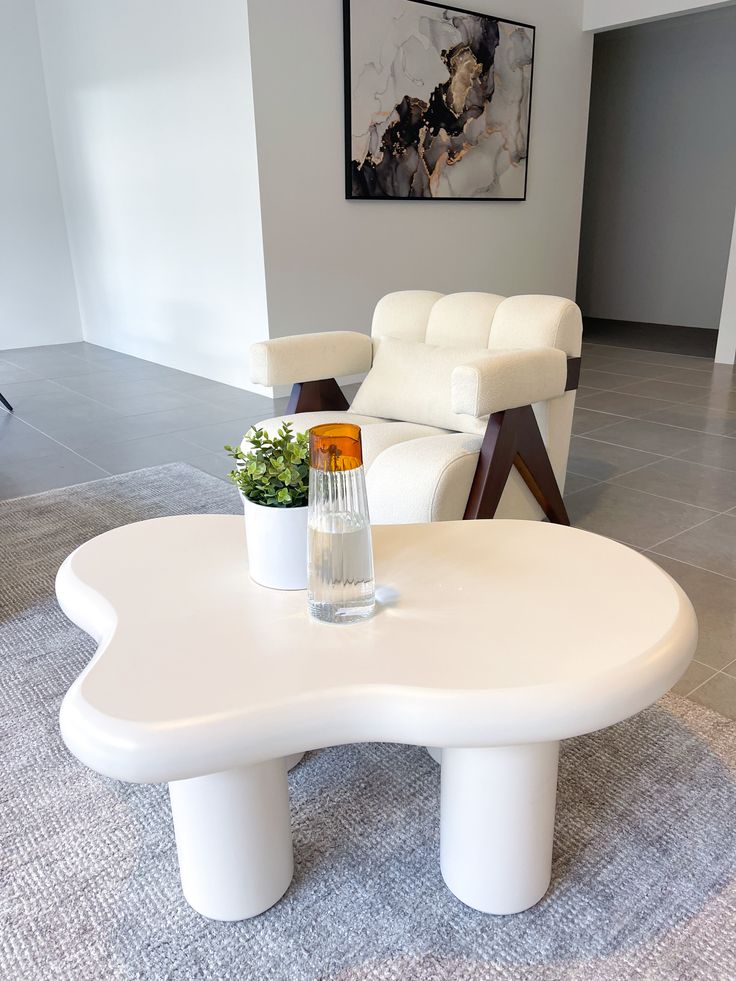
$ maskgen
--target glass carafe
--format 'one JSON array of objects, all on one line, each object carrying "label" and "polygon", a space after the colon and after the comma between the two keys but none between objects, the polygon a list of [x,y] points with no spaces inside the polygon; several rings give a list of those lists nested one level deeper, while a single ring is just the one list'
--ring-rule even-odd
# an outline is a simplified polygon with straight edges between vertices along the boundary
[{"label": "glass carafe", "polygon": [[371,534],[363,464],[360,426],[349,424],[331,424],[314,427],[309,431],[310,451],[308,526],[308,601],[310,614],[318,620],[334,623],[352,623],[372,616],[375,604],[375,594]]}]

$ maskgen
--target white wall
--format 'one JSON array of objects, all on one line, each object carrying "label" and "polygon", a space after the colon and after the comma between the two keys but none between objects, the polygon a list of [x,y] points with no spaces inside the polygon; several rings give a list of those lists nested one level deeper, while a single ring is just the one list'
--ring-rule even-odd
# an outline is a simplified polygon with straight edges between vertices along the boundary
[{"label": "white wall", "polygon": [[578,299],[585,314],[594,317],[716,329],[719,323],[736,199],[736,5],[718,10],[644,25],[596,36],[583,219]]},{"label": "white wall", "polygon": [[716,363],[736,364],[736,215],[734,221],[734,229],[731,241],[730,252],[719,327],[718,340],[715,358]]},{"label": "white wall", "polygon": [[254,134],[246,0],[125,0],[36,0],[56,147],[85,336],[94,343],[247,387],[247,351],[252,340],[298,331],[344,328],[368,329],[375,300],[389,290],[422,287],[447,291],[470,289],[574,295],[592,41],[581,29],[582,0],[561,0],[552,7],[543,0],[477,0],[476,9],[536,24],[537,36],[527,202],[401,202],[344,200],[342,0],[248,0],[256,125]]},{"label": "white wall", "polygon": [[77,341],[82,337],[74,282],[55,163],[34,6],[29,0],[3,0],[0,4],[0,211],[0,349],[6,348]]},{"label": "white wall", "polygon": [[605,30],[632,24],[731,5],[735,0],[584,0],[583,26],[584,30]]},{"label": "white wall", "polygon": [[91,342],[236,385],[247,385],[247,353],[251,341],[267,336],[267,318],[245,0],[38,0],[37,7],[52,120],[85,336]]},{"label": "white wall", "polygon": [[537,292],[574,296],[583,174],[592,37],[581,32],[582,0],[476,0],[472,8],[534,24],[537,28],[527,202],[348,201],[344,199],[342,6],[340,0],[249,0],[249,11],[271,336],[322,329],[369,329],[371,312],[380,295],[395,289],[486,290],[502,293]]}]

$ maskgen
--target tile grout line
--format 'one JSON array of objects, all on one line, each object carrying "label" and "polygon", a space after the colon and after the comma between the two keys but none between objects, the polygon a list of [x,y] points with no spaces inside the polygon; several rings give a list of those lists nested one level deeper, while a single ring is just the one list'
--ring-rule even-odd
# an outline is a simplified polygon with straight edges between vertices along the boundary
[{"label": "tile grout line", "polygon": [[[646,546],[632,542],[620,537],[618,538],[608,535],[602,536],[617,542],[642,554],[649,552],[660,557],[679,561],[683,564],[690,565],[690,563],[662,553],[655,552],[654,549],[666,543],[681,534],[691,531],[713,519],[708,518],[684,529],[680,532],[651,546]],[[711,572],[713,571],[703,568],[702,571]],[[731,577],[725,576],[723,578],[731,579]],[[601,534],[598,531],[593,534]],[[696,569],[701,567],[692,566]]]},{"label": "tile grout line", "polygon": [[[693,366],[686,364],[666,364],[648,361],[638,357],[632,358],[621,355],[614,357],[609,356],[601,359],[597,353],[581,352],[582,366],[590,372],[596,372],[681,385],[694,388],[711,387],[714,380],[723,387],[736,387],[735,381],[736,374],[731,370],[731,380],[718,380],[718,375],[715,370],[715,362],[709,362],[707,367]],[[632,373],[629,368],[636,365],[648,369],[653,369],[655,373]],[[661,377],[665,374],[671,375],[676,372],[680,374],[686,373],[691,377],[683,381],[670,377]],[[592,360],[608,362],[603,366],[588,363]]]},{"label": "tile grout line", "polygon": [[[650,451],[628,446],[621,444],[611,443],[604,440],[594,440],[590,440],[604,445],[622,448],[631,450],[635,452],[644,453],[658,458],[626,471],[607,477],[597,481],[597,483],[608,483],[616,478],[626,476],[637,471],[660,463],[664,460],[674,460],[680,462],[692,462],[682,460],[680,457],[663,454],[657,454]],[[582,477],[587,477],[592,480],[589,475],[578,473],[568,467],[568,471]],[[577,434],[576,438],[583,439],[590,438],[584,435]],[[680,452],[688,452],[687,448]],[[711,468],[714,469],[723,469],[721,468]]]},{"label": "tile grout line", "polygon": [[[68,392],[76,396],[87,400],[96,405],[99,405],[109,410],[120,414],[122,418],[132,418],[124,413],[112,406],[94,397],[63,384],[63,382],[53,378],[42,377],[44,378],[32,379],[27,381],[46,381],[57,387],[63,391]],[[219,408],[218,403],[209,401],[196,395],[191,395],[187,393],[186,397],[191,398],[194,403],[207,405],[213,408]],[[160,383],[163,391],[169,394],[181,394],[178,389],[166,387],[165,382],[162,383],[154,378],[150,380]],[[144,416],[159,411],[170,411],[168,410],[150,410],[149,412],[137,413],[136,416]],[[257,393],[251,393],[244,389],[236,389],[236,391],[254,395],[258,397],[268,398],[265,396],[258,396]],[[70,355],[86,365],[91,364],[84,359],[78,358],[74,355]],[[144,364],[156,365],[156,362],[148,362],[143,359],[138,359]],[[131,381],[149,380],[144,377],[140,378],[130,378]],[[14,367],[26,370],[23,366],[7,362]],[[103,367],[99,369],[103,371],[112,369]],[[25,382],[7,383],[10,384],[22,384]],[[27,422],[20,416],[16,416],[22,421]],[[214,384],[223,384],[225,383],[211,382]],[[169,369],[173,371],[179,371],[179,369]],[[229,420],[222,420],[226,422]]]},{"label": "tile grout line", "polygon": [[[660,461],[664,459],[674,460],[683,463],[689,463],[729,473],[736,472],[727,467],[719,467],[712,464],[707,464],[688,460],[681,455],[689,452],[697,447],[697,442],[692,445],[678,451],[677,455],[658,453],[651,450],[647,450],[621,443],[615,443],[605,440],[593,438],[592,433],[601,431],[596,429],[589,434],[572,434],[577,439],[586,439],[606,445],[625,449],[660,457]],[[715,434],[683,429],[683,431],[696,433],[700,436],[712,436],[718,439],[732,439],[736,440],[736,436],[721,434]],[[633,419],[629,421],[640,422],[649,420]],[[600,427],[605,430],[608,426]],[[680,427],[668,427],[672,428],[682,428]]]},{"label": "tile grout line", "polygon": [[[241,415],[235,416],[231,418],[219,420],[214,422],[204,423],[200,426],[188,424],[179,429],[174,429],[159,433],[151,433],[133,436],[109,444],[111,445],[122,444],[137,441],[135,440],[164,436],[173,436],[194,428],[203,428],[208,425],[217,425],[221,423],[227,423],[243,417]],[[27,419],[20,415],[13,413],[14,418],[33,429],[84,459],[87,459],[70,447],[63,443],[58,439],[32,423]],[[156,412],[177,411],[175,408],[171,410],[153,410],[147,413],[140,413],[132,416],[119,413],[120,419],[128,420],[142,418],[148,415],[156,414]],[[119,411],[107,405],[90,398],[79,393],[73,392],[73,394],[78,395],[85,398],[94,404],[101,406],[115,412]],[[216,403],[202,403],[214,408],[221,408]],[[183,440],[191,445],[198,446],[198,444],[192,444],[187,439]],[[254,419],[259,418],[260,414],[252,416]],[[107,443],[107,440],[100,440],[99,443]]]},{"label": "tile grout line", "polygon": [[[648,415],[637,417],[626,416],[619,413],[605,413],[601,410],[589,409],[583,405],[579,407],[586,411],[617,416],[627,422],[647,422],[654,425],[660,425],[665,427],[687,432],[692,432],[700,435],[713,436],[719,438],[736,438],[736,431],[733,433],[714,433],[685,426],[679,426],[652,418]],[[615,425],[623,425],[623,422],[618,421],[613,423],[605,423],[595,429],[587,431],[584,433],[575,433],[572,435],[581,436],[586,436],[604,429],[611,428]],[[678,407],[684,407],[692,403],[683,403]],[[734,414],[734,421],[736,424],[736,414]],[[698,408],[707,408],[704,406],[698,406]],[[658,409],[653,412],[664,411]]]},{"label": "tile grout line", "polygon": [[[733,510],[736,504],[730,505],[726,510],[720,510],[717,508],[709,508],[703,505],[698,505],[690,502],[672,498],[636,487],[631,487],[627,485],[614,483],[620,478],[638,471],[629,471],[631,472],[618,475],[614,478],[602,481],[610,486],[621,487],[662,500],[702,510],[709,511],[712,518],[726,514]],[[637,469],[640,470],[655,466],[657,464],[648,464]]]},{"label": "tile grout line", "polygon": [[[699,570],[725,579],[731,582],[736,582],[736,578],[725,573],[715,571],[704,566],[701,566],[694,563],[655,551],[658,546],[650,546],[643,551],[650,552],[656,556],[672,560]],[[671,539],[667,539],[660,544],[664,544]],[[674,538],[678,536],[671,536]]]},{"label": "tile grout line", "polygon": [[[649,450],[643,450],[638,447],[629,446],[628,444],[616,443],[602,439],[597,439],[584,435],[577,435],[576,439],[591,439],[591,441],[598,442],[610,446],[633,450],[668,459],[677,459],[680,457],[664,453],[659,453]],[[678,454],[688,452],[697,445],[697,441],[692,446],[688,446],[678,452]],[[631,420],[639,422],[646,420]],[[681,430],[687,432],[691,432],[691,430]],[[602,427],[604,430],[610,427]],[[677,427],[668,427],[672,429]],[[710,435],[708,434],[699,434],[702,435]],[[720,437],[723,438],[731,438],[729,437]]]},{"label": "tile grout line", "polygon": [[712,675],[689,691],[687,694],[681,697],[690,698],[693,694],[720,675],[730,679],[736,681],[735,677],[726,673],[724,669],[712,669],[710,665],[704,665],[714,671]]},{"label": "tile grout line", "polygon": [[[712,513],[709,517],[702,520],[689,527],[686,528],[652,545],[647,547],[647,550],[660,554],[655,552],[656,549],[665,544],[672,541],[681,535],[691,531],[716,518],[721,516],[728,515],[729,511],[721,511],[723,512]],[[663,557],[676,558],[672,556],[667,556],[663,553],[661,553]],[[713,570],[704,570],[708,572]],[[730,579],[731,577],[725,577]]]},{"label": "tile grout line", "polygon": [[[30,368],[25,365],[18,363],[7,358],[7,351],[11,352],[15,349],[7,349],[2,353],[3,355],[2,360],[16,368],[26,371],[33,371],[32,367]],[[65,351],[64,354],[78,361],[82,364],[90,364],[87,360],[79,357],[72,353]],[[58,345],[41,345],[38,347],[55,347]]]},{"label": "tile grout line", "polygon": [[[104,476],[119,476],[121,473],[109,471],[100,464],[89,459],[82,454],[25,420],[20,420],[22,423],[58,445],[76,457],[93,467],[101,471]],[[210,457],[214,459],[219,459],[219,453],[186,441],[193,450],[195,450],[205,458]],[[50,488],[50,490],[61,489],[65,487],[75,485],[62,485],[61,487],[55,488]],[[133,472],[141,467],[135,467],[130,471],[124,471],[122,473]],[[228,476],[218,478],[228,483]],[[132,439],[123,442],[135,442],[137,438]],[[171,462],[178,462],[187,463],[187,460],[173,461]],[[17,461],[18,465],[21,467],[24,461]],[[151,464],[150,466],[167,465],[165,464]],[[0,501],[4,501],[8,499],[0,497]],[[166,436],[171,434],[168,433],[164,434],[159,434]],[[201,472],[210,473],[210,471],[203,471]],[[197,464],[189,464],[193,467]],[[98,477],[92,479],[102,479]]]},{"label": "tile grout line", "polygon": [[[679,401],[673,398],[667,399],[651,395],[643,395],[626,391],[625,388],[597,388],[589,383],[587,385],[581,380],[579,387],[591,389],[594,394],[603,393],[618,395],[626,395],[633,398],[643,398],[655,401],[660,401],[664,403],[677,404],[682,406],[693,405],[702,406],[694,401]],[[662,379],[646,378],[638,378],[637,380],[642,382],[652,381],[657,382]],[[687,387],[696,388],[707,393],[711,391],[711,387],[703,388],[692,386],[684,386]],[[592,395],[586,394],[583,398],[593,397]],[[587,408],[585,404],[580,404],[580,408]]]},{"label": "tile grout line", "polygon": [[[699,392],[706,393],[712,391],[712,385],[695,385],[684,382],[671,381],[649,375],[628,375],[622,371],[606,371],[606,369],[597,369],[593,368],[588,371],[597,371],[601,373],[617,374],[629,378],[633,379],[631,383],[627,382],[625,385],[615,389],[599,389],[603,391],[610,391],[619,394],[630,394],[636,397],[640,397],[656,399],[662,401],[678,401],[674,399],[662,399],[657,396],[644,396],[627,392],[626,387],[640,383],[652,382],[661,384],[676,385],[692,389]],[[581,376],[581,387],[596,388],[588,382],[587,386]],[[681,404],[693,404],[688,401]]]},{"label": "tile grout line", "polygon": [[[688,463],[727,473],[736,473],[733,469],[686,459],[681,454],[689,452],[697,447],[697,442],[691,446],[679,451],[677,455],[657,453],[620,443],[612,443],[608,441],[594,438],[592,433],[600,431],[595,430],[585,434],[572,434],[577,439],[586,439],[606,445],[648,454],[660,458],[642,466],[647,466],[667,460],[671,460],[682,463]],[[684,430],[682,431],[694,432],[701,436],[712,436],[716,438],[736,440],[736,436],[706,433],[693,430]],[[634,471],[627,471],[610,478],[603,478],[606,480],[625,475]],[[570,470],[571,473],[575,473],[579,476],[590,476],[586,474],[580,474],[575,471]],[[630,419],[635,422],[646,421],[641,419]],[[668,427],[672,429],[681,427]],[[601,429],[609,428],[606,426]]]},{"label": "tile grout line", "polygon": [[[601,358],[614,364],[629,363],[637,364],[662,371],[686,370],[700,373],[713,372],[713,366],[717,363],[706,358],[684,355],[685,358],[691,357],[695,360],[709,366],[700,368],[696,367],[692,368],[686,367],[693,361],[670,364],[662,362],[646,360],[646,354],[654,354],[672,356],[666,352],[646,351],[642,349],[634,348],[619,347],[618,350],[632,352],[636,357],[628,357],[622,354],[602,356],[598,349],[585,351],[585,341],[581,350],[581,357],[585,357],[586,353],[593,358]],[[591,368],[590,370],[609,371],[607,373],[627,375],[627,371],[623,370],[612,371],[605,368]],[[612,350],[609,348],[600,348],[604,350]]]},{"label": "tile grout line", "polygon": [[[650,553],[659,557],[665,558],[679,563],[724,579],[730,582],[736,583],[736,576],[731,576],[725,573],[720,572],[716,572],[703,566],[667,555],[663,553],[655,552],[653,547],[643,549],[644,554]],[[736,665],[736,658],[733,662],[728,662],[728,667],[732,664]]]},{"label": "tile grout line", "polygon": [[[708,517],[689,526],[676,533],[649,546],[637,546],[622,540],[616,539],[629,547],[642,548],[642,552],[651,552],[662,557],[671,559],[716,575],[720,575],[730,581],[736,581],[736,578],[678,559],[655,551],[660,546],[721,516],[736,517],[733,513],[733,507],[720,511],[713,509],[707,509],[700,506],[654,494],[650,492],[615,484],[608,480],[600,480],[588,486],[564,495],[566,499],[598,486],[605,484],[609,486],[621,486],[636,493],[641,493],[661,500],[709,511]],[[617,476],[623,476],[654,465],[650,463]],[[577,474],[573,471],[568,471],[574,475],[584,477],[585,475]]]},{"label": "tile grout line", "polygon": [[[647,468],[655,466],[659,461],[654,461],[617,475],[613,478],[596,481],[590,485],[565,495],[566,499],[598,486],[605,485],[614,487],[619,486],[654,498],[710,512],[708,517],[679,531],[675,534],[643,548],[643,552],[651,552],[665,558],[674,558],[663,553],[659,553],[655,551],[659,547],[696,528],[701,526],[718,517],[725,516],[736,518],[733,506],[722,510],[705,508],[701,506],[663,496],[639,489],[613,483],[612,481]],[[736,581],[733,577],[713,571],[679,559],[675,560],[710,573],[722,576],[730,581]],[[578,474],[574,471],[568,471],[572,474],[581,477],[587,477],[583,474]],[[630,545],[630,543],[622,542],[623,544]]]},{"label": "tile grout line", "polygon": [[[731,513],[735,508],[731,506],[723,510],[701,508],[704,510],[710,510],[710,516],[702,521],[698,522],[694,525],[658,542],[650,547],[652,551],[662,545],[700,526],[717,517],[726,516],[733,516]],[[644,491],[639,491],[642,493],[649,493],[650,496],[672,501],[674,503],[686,503],[667,498]],[[694,507],[700,507],[697,505],[688,504],[687,506]],[[725,577],[730,579],[732,577]]]},{"label": "tile grout line", "polygon": [[[706,362],[702,364],[683,363],[667,364],[649,361],[640,357],[632,358],[621,354],[614,356],[609,355],[602,358],[598,352],[583,351],[581,357],[583,365],[590,372],[594,371],[629,377],[648,378],[654,376],[641,374],[631,375],[629,368],[633,365],[653,370],[660,376],[653,379],[671,384],[680,384],[696,388],[704,387],[705,382],[710,385],[714,382],[723,387],[736,387],[736,373],[731,368],[730,377],[727,372],[718,372],[716,362]],[[686,374],[690,376],[689,380],[680,381],[676,378],[661,376],[665,374],[671,375],[675,373],[679,375]],[[600,361],[607,362],[600,368]],[[613,365],[619,366],[614,370]]]},{"label": "tile grout line", "polygon": [[[17,417],[22,423],[46,438],[50,440],[82,460],[100,470],[109,477],[114,475],[93,461],[84,456],[72,448],[68,446],[55,437],[47,433],[31,423],[19,417]],[[17,461],[22,465],[23,461]]]},{"label": "tile grout line", "polygon": [[588,486],[580,488],[574,491],[569,491],[565,490],[563,497],[566,501],[569,498],[606,482],[605,480],[597,480],[599,479],[589,477],[588,475],[580,474],[574,471],[568,470],[567,474],[592,481]]},{"label": "tile grout line", "polygon": [[[570,496],[592,488],[592,486],[597,486],[601,484],[607,484],[614,486],[611,481],[619,477],[623,477],[655,465],[662,461],[659,459],[645,463],[632,469],[615,475],[611,478],[605,478],[599,479],[590,477],[590,475],[577,473],[577,472],[568,468],[567,472],[579,477],[584,477],[595,482],[588,487],[575,491],[571,492]],[[687,503],[685,502],[676,502],[679,503]],[[661,459],[669,459],[665,457]],[[607,444],[610,445],[617,445],[615,444]]]},{"label": "tile grout line", "polygon": [[[594,478],[589,474],[579,473],[568,466],[566,472],[579,477],[593,481],[589,486],[565,494],[566,498],[605,483],[614,486],[627,486],[622,484],[618,485],[613,482],[621,478],[644,469],[655,466],[665,460],[670,460],[683,463],[691,463],[696,466],[700,466],[726,473],[734,472],[727,468],[717,467],[713,465],[686,460],[681,457],[664,454],[656,454],[650,451],[597,439],[590,435],[600,430],[593,430],[588,433],[572,434],[578,439],[588,439],[593,442],[598,442],[604,445],[619,447],[637,452],[647,453],[658,458],[634,468],[602,479]],[[635,488],[626,487],[641,493],[648,493],[653,496],[676,503],[684,504],[694,507],[703,507],[672,498],[668,498]],[[730,508],[723,512],[717,512],[717,514],[727,513],[734,508]],[[720,434],[699,433],[702,435],[714,435],[718,437]],[[689,452],[690,447],[678,452],[684,453]],[[644,421],[632,418],[631,421]],[[669,427],[673,429],[682,427]],[[607,425],[600,428],[606,429]],[[714,511],[716,509],[705,509]]]},{"label": "tile grout line", "polygon": [[[605,368],[588,368],[589,373],[594,371],[605,374],[617,375],[628,378],[634,379],[631,383],[627,382],[625,385],[647,382],[661,383],[671,385],[678,385],[696,390],[711,390],[712,384],[705,385],[701,384],[690,384],[686,382],[678,382],[662,378],[658,378],[651,374],[645,375],[632,375],[623,370],[612,371]],[[586,366],[582,364],[585,355],[581,355],[581,368],[584,372]],[[586,385],[581,376],[581,383],[582,387],[594,387],[596,386]],[[626,386],[619,386],[619,389],[609,389],[613,391],[622,389]],[[678,366],[662,366],[674,369]],[[657,365],[649,365],[653,368]],[[643,362],[633,362],[641,364]]]},{"label": "tile grout line", "polygon": [[[171,411],[169,410],[151,410],[141,413],[137,413],[132,416],[121,411],[105,402],[66,386],[60,381],[53,379],[43,379],[53,383],[63,390],[79,397],[84,398],[95,404],[117,413],[123,418],[136,418],[145,416],[160,411]],[[207,405],[213,408],[218,408],[217,403],[207,401],[198,397],[187,393],[186,398],[190,398],[195,405]],[[169,389],[162,385],[162,391],[167,394],[181,394],[177,389]],[[130,381],[143,380],[149,380],[144,378],[136,379],[131,377]]]}]

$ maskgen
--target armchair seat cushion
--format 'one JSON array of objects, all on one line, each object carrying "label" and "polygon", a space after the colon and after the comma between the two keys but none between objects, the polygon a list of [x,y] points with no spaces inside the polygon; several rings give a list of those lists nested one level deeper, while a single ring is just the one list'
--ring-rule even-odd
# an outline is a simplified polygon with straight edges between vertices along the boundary
[{"label": "armchair seat cushion", "polygon": [[[482,440],[480,436],[446,431],[438,428],[392,421],[346,412],[325,411],[275,417],[257,424],[269,432],[275,432],[283,421],[291,422],[297,431],[304,431],[311,426],[334,422],[352,422],[361,425],[370,515],[373,524],[408,523],[462,519]],[[499,507],[498,517],[539,517],[539,510],[517,473],[512,473]],[[248,451],[247,439],[243,439],[243,449]]]},{"label": "armchair seat cushion", "polygon": [[[343,422],[352,423],[361,426],[364,463],[365,469],[369,470],[379,455],[392,446],[427,436],[444,435],[446,430],[434,427],[402,422],[394,422],[380,418],[362,415],[351,411],[322,411],[318,412],[308,412],[271,418],[256,424],[270,433],[274,433],[284,421],[291,423],[296,431],[304,431],[313,426]],[[247,450],[247,438],[243,438],[242,449]],[[400,464],[400,457],[395,461]]]}]

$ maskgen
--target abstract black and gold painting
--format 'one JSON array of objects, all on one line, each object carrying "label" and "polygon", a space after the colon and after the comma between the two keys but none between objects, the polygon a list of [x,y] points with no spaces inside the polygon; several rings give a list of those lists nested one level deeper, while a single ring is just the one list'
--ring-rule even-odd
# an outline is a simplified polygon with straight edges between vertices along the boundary
[{"label": "abstract black and gold painting", "polygon": [[422,0],[344,0],[346,133],[346,194],[349,199],[449,199],[524,200],[526,196],[529,129],[535,30],[531,26]]}]

